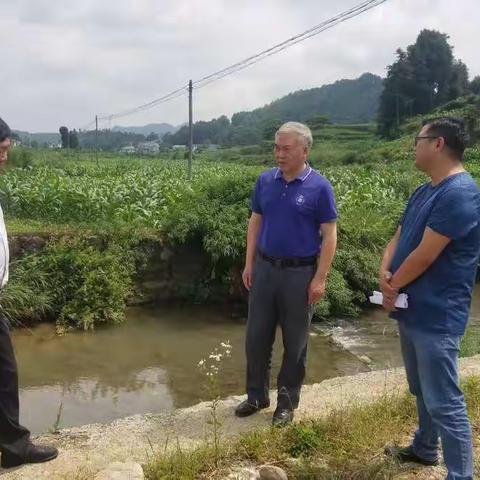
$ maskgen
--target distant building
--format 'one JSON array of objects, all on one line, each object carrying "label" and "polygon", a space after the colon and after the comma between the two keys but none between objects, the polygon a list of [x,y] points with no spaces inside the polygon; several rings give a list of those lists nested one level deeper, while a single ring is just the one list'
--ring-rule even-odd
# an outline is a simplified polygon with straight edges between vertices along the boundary
[{"label": "distant building", "polygon": [[202,144],[202,149],[206,150],[207,151],[218,151],[216,150],[220,149],[220,145],[216,144],[204,144],[203,146]]},{"label": "distant building", "polygon": [[[189,149],[187,145],[174,145],[170,148],[173,150],[178,151],[188,151],[188,149]],[[194,143],[193,148],[193,152],[194,152],[202,145],[195,145]]]},{"label": "distant building", "polygon": [[131,146],[125,146],[120,149],[120,153],[125,154],[132,154],[136,153],[136,151],[135,147],[130,145]]},{"label": "distant building", "polygon": [[153,141],[151,142],[144,142],[139,144],[137,148],[137,152],[141,154],[158,154],[160,150],[160,147],[158,143]]}]

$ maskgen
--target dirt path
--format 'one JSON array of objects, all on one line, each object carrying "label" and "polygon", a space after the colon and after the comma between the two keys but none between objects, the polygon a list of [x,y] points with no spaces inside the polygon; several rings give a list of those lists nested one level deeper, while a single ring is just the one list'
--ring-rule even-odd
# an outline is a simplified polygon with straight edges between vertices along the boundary
[{"label": "dirt path", "polygon": [[[144,463],[154,451],[162,451],[170,445],[190,446],[202,441],[208,436],[208,420],[210,412],[208,403],[202,403],[193,407],[176,411],[172,414],[148,415],[141,415],[125,418],[106,425],[96,424],[62,430],[59,434],[42,435],[38,440],[57,446],[61,451],[57,460],[41,465],[29,465],[16,470],[0,470],[0,480],[40,480],[44,479],[59,480],[82,478],[93,478],[95,473],[110,463],[116,461],[132,461]],[[304,387],[300,407],[296,415],[297,419],[328,414],[332,409],[374,400],[385,394],[399,393],[407,389],[403,369],[394,369],[360,374],[353,376],[336,378]],[[221,402],[218,410],[222,425],[222,434],[226,436],[234,436],[261,426],[269,425],[274,407],[246,419],[237,419],[233,413],[234,406],[243,398],[238,396],[227,398]],[[461,359],[461,376],[480,375],[480,355],[466,359]],[[413,478],[441,478],[442,471],[438,469],[425,477],[416,476]],[[413,477],[398,476],[404,479]]]}]

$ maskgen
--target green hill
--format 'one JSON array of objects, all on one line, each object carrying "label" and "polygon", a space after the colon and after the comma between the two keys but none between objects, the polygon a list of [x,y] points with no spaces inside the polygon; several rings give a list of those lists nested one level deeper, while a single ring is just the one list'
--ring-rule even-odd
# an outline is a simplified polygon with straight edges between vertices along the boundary
[{"label": "green hill", "polygon": [[179,128],[167,123],[161,123],[157,124],[149,124],[142,126],[114,126],[112,129],[113,132],[121,132],[138,134],[142,135],[147,136],[152,133],[157,134],[160,138],[166,133],[174,133]]},{"label": "green hill", "polygon": [[372,121],[376,119],[380,96],[383,86],[383,81],[381,77],[369,73],[365,73],[358,78],[351,80],[340,80],[334,83],[317,88],[297,91],[251,112],[242,112],[232,116],[232,124],[249,124],[267,119],[276,119],[282,121],[296,120],[305,121],[317,115],[325,115],[334,123],[363,123]]},{"label": "green hill", "polygon": [[[267,105],[249,112],[240,112],[233,115],[231,121],[225,115],[207,122],[203,121],[194,124],[194,143],[199,144],[246,145],[253,145],[261,143],[265,139],[271,139],[272,135],[281,123],[293,120],[309,123],[310,120],[323,116],[335,123],[348,123],[355,124],[371,122],[375,120],[383,83],[383,79],[368,72],[353,80],[341,80],[329,85],[311,89],[294,92]],[[164,135],[164,141],[169,144],[186,144],[188,140],[188,126],[183,126],[177,133]]]}]

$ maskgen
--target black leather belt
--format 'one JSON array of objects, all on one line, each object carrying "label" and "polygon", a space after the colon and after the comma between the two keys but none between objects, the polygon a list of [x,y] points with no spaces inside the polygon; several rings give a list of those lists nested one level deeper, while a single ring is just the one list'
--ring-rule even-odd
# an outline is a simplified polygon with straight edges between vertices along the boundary
[{"label": "black leather belt", "polygon": [[317,256],[307,257],[285,258],[274,257],[270,256],[259,250],[258,255],[263,259],[275,266],[279,268],[283,268],[305,266],[309,266],[317,264]]}]

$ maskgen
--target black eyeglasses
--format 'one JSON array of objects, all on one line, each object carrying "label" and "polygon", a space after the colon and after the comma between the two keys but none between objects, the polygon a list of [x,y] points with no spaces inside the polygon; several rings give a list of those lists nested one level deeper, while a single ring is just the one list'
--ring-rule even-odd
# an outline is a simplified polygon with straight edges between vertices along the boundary
[{"label": "black eyeglasses", "polygon": [[423,136],[419,136],[415,137],[414,144],[416,147],[419,141],[419,140],[424,139],[433,139],[440,138],[437,136],[430,136],[427,135]]}]

